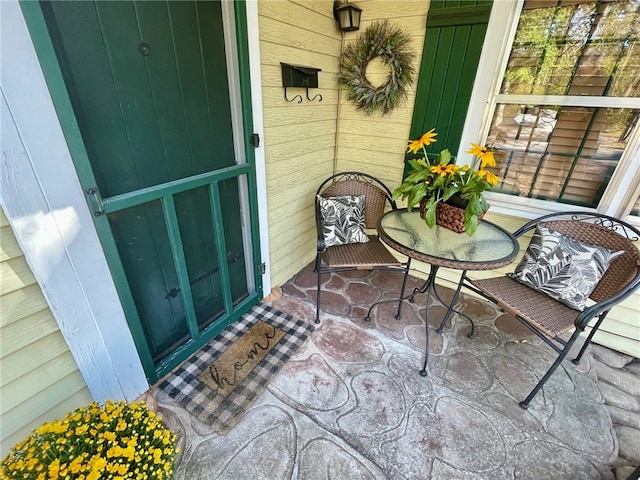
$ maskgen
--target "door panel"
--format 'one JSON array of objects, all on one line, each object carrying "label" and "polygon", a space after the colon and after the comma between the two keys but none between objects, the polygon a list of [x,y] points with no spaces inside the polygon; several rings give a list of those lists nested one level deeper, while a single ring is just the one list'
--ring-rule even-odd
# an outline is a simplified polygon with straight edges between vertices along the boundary
[{"label": "door panel", "polygon": [[157,200],[108,214],[109,221],[137,310],[150,346],[154,361],[158,360],[174,342],[173,338],[183,338],[189,333],[185,321],[184,303],[181,295],[170,295],[178,286],[178,278],[172,258],[172,254],[161,202]]},{"label": "door panel", "polygon": [[223,228],[229,268],[229,276],[231,280],[230,288],[232,301],[234,305],[243,299],[251,288],[246,279],[250,278],[246,273],[245,248],[243,248],[243,232],[241,226],[237,221],[232,212],[241,210],[239,201],[241,197],[239,194],[240,188],[238,182],[238,178],[232,178],[220,183],[220,192],[222,211]]},{"label": "door panel", "polygon": [[255,200],[255,173],[245,152],[235,152],[233,127],[221,2],[172,1],[116,2],[42,2],[42,8],[87,153],[88,164],[74,158],[84,185],[95,186],[97,209],[97,223],[106,221],[104,244],[115,245],[116,255],[106,254],[114,272],[123,272],[123,278],[114,277],[123,303],[134,306],[125,310],[140,352],[153,363],[153,372],[144,364],[152,383],[208,340],[259,299],[260,288],[255,259],[257,221],[249,219],[250,206]]}]

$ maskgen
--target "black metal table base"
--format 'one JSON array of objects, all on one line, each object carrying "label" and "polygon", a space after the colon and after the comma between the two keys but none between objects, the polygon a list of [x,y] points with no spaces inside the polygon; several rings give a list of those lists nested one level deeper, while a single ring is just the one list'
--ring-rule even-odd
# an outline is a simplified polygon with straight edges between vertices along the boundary
[{"label": "black metal table base", "polygon": [[[433,294],[439,303],[448,308],[441,323],[437,330],[439,334],[443,334],[444,328],[452,313],[456,313],[465,318],[470,322],[471,328],[468,338],[472,337],[474,333],[474,322],[470,317],[453,308],[459,296],[462,286],[462,278],[459,283],[451,303],[447,304],[437,293],[435,281],[439,266],[431,265],[429,275],[427,279],[421,287],[415,287],[411,294],[398,298],[381,300],[371,305],[365,318],[366,321],[370,321],[373,308],[384,303],[398,302],[401,304],[402,301],[407,300],[414,304],[416,294],[427,293],[427,298],[425,312],[425,354],[423,366],[419,373],[424,377],[428,375],[426,370],[429,354],[429,308],[431,301],[431,295]],[[399,320],[401,317],[401,308],[399,305],[398,314],[394,317]]]}]

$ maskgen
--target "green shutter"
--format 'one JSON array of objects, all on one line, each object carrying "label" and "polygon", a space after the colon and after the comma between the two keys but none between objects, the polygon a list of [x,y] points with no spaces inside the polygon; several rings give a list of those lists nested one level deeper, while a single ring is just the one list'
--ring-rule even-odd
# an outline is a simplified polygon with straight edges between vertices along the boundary
[{"label": "green shutter", "polygon": [[462,0],[433,0],[428,13],[425,40],[410,135],[411,140],[417,138],[434,127],[438,133],[437,142],[427,149],[429,153],[436,153],[447,147],[454,155],[458,150],[488,22],[493,0],[466,1]]}]

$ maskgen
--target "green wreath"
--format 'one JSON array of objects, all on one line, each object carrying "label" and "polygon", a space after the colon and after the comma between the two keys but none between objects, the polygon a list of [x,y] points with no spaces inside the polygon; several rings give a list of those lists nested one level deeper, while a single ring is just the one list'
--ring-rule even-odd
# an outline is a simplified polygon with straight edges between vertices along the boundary
[{"label": "green wreath", "polygon": [[[347,98],[354,102],[357,110],[361,110],[370,115],[377,111],[386,114],[398,106],[407,96],[407,88],[413,84],[415,71],[412,62],[415,54],[409,45],[410,37],[402,31],[398,25],[390,25],[387,19],[375,22],[360,35],[357,40],[346,47],[341,58],[341,71],[339,75],[339,82],[348,89]],[[366,77],[366,69],[369,62],[376,57],[380,57],[383,63],[391,69],[386,82],[378,87],[373,86]]]}]

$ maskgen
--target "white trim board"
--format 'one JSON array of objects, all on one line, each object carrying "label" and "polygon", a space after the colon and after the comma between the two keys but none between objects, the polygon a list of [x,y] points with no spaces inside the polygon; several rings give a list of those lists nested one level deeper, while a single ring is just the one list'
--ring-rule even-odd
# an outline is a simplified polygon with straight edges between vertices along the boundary
[{"label": "white trim board", "polygon": [[270,260],[269,255],[268,224],[267,192],[266,185],[266,165],[264,141],[264,124],[263,120],[260,48],[258,6],[256,0],[246,1],[247,26],[251,88],[253,123],[254,132],[260,136],[260,145],[254,150],[257,185],[257,192],[260,238],[260,248],[262,260],[265,264],[265,273],[262,277],[263,296],[269,295],[271,288]]},{"label": "white trim board", "polygon": [[0,81],[2,96],[2,174],[0,178],[0,201],[33,273],[39,284],[91,394],[97,402],[108,398],[132,400],[148,389],[148,384],[110,273],[48,90],[20,6],[16,0],[0,1],[0,23],[2,67]]}]

